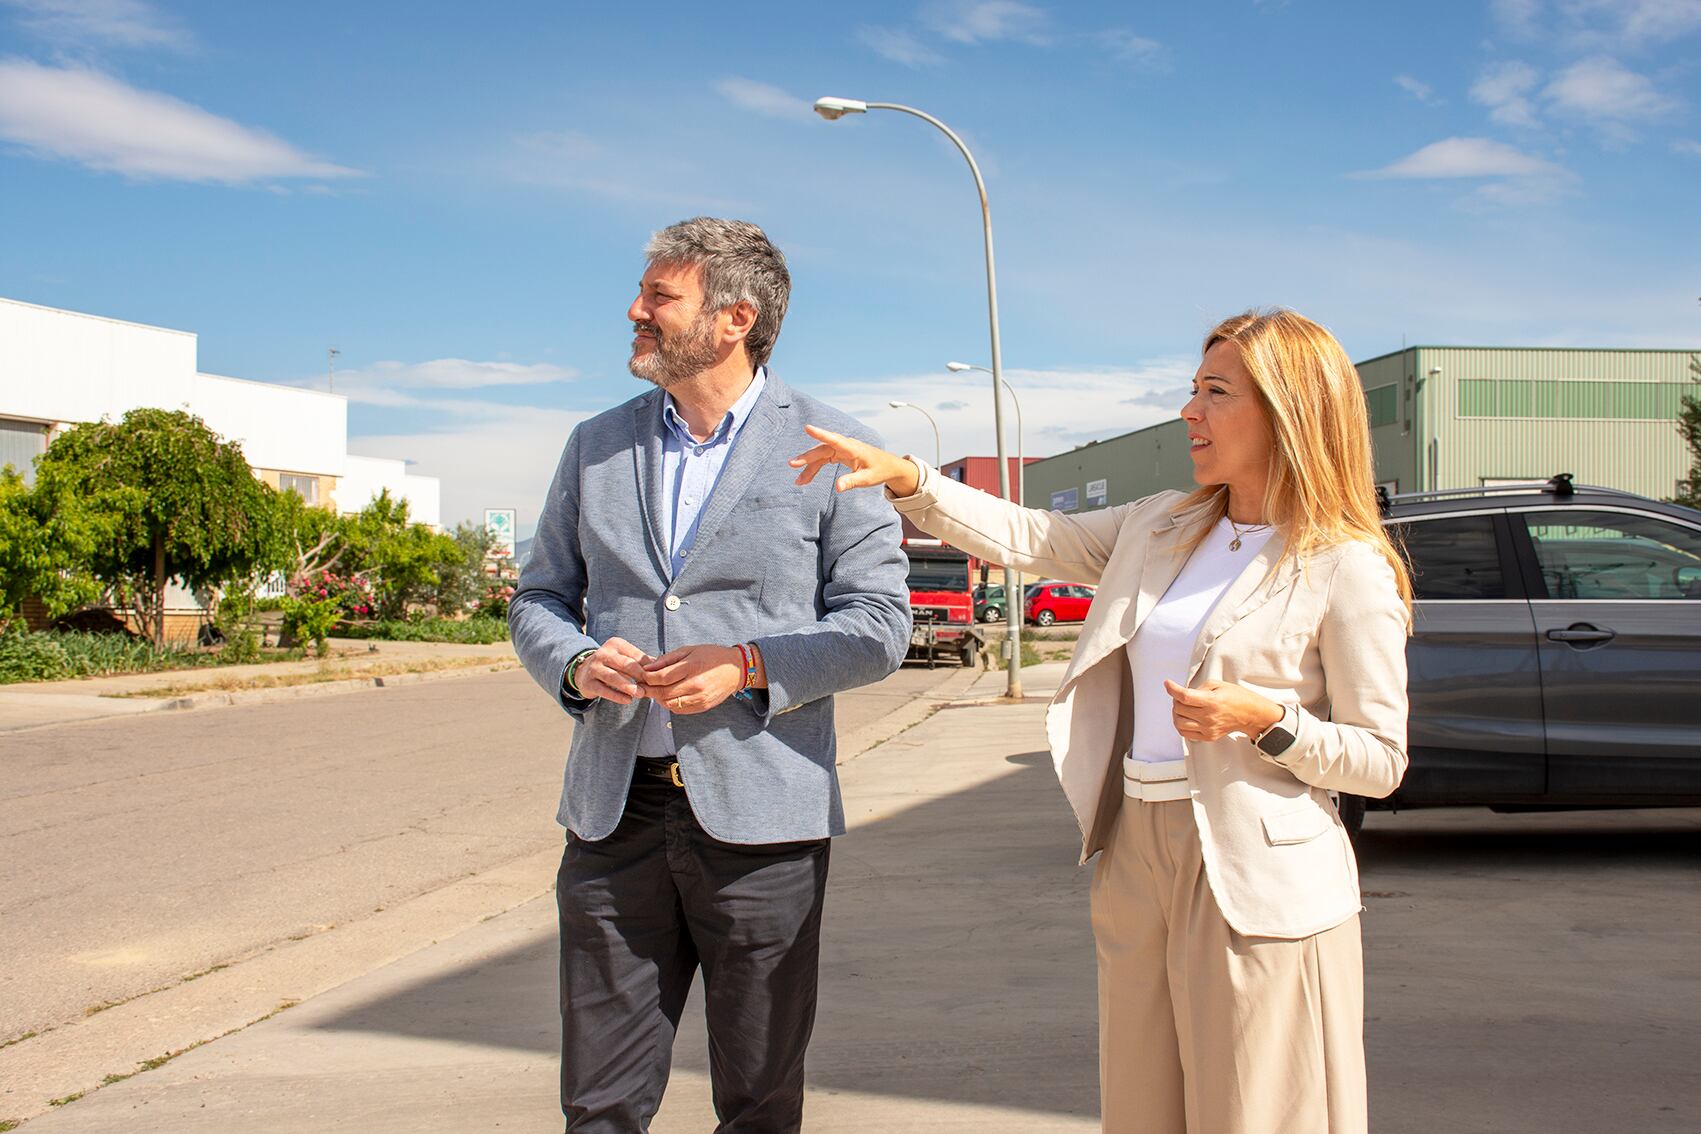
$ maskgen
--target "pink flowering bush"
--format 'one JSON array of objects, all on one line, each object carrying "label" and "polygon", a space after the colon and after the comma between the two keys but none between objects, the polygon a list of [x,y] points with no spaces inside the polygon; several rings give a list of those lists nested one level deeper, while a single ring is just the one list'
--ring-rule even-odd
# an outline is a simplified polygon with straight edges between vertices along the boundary
[{"label": "pink flowering bush", "polygon": [[510,584],[502,582],[493,582],[477,605],[478,613],[488,617],[505,619],[515,588]]},{"label": "pink flowering bush", "polygon": [[345,619],[363,619],[375,617],[376,603],[370,583],[361,573],[340,574],[328,569],[308,573],[296,579],[289,588],[299,598],[315,601],[330,601]]}]

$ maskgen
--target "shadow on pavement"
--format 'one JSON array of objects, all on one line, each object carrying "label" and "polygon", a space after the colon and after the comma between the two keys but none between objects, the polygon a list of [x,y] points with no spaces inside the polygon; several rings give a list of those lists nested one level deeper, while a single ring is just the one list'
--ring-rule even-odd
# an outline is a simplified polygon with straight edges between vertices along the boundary
[{"label": "shadow on pavement", "polygon": [[[1089,1116],[1097,1113],[1096,982],[1087,900],[1088,871],[1076,868],[1075,827],[1053,782],[1048,754],[1030,753],[1010,758],[1003,776],[868,825],[836,841],[827,903],[819,1017],[809,1059],[810,1088],[1017,1107],[1036,1112]],[[545,936],[323,1021],[321,1029],[452,1040],[544,1053],[557,1051],[556,941]],[[695,992],[675,1048],[675,1068],[707,1072],[699,992]]]}]

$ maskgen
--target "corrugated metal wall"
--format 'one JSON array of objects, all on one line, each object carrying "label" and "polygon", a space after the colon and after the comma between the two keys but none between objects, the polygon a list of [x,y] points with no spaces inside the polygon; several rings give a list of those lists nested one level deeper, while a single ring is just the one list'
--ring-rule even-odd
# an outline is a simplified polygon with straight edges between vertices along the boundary
[{"label": "corrugated metal wall", "polygon": [[1420,372],[1442,371],[1425,389],[1419,416],[1435,424],[1422,430],[1428,456],[1434,453],[1436,478],[1442,488],[1475,486],[1492,479],[1543,478],[1570,471],[1579,483],[1599,484],[1660,498],[1671,495],[1678,479],[1688,471],[1689,457],[1676,431],[1675,419],[1682,393],[1692,390],[1690,360],[1700,352],[1416,347]]},{"label": "corrugated metal wall", "polygon": [[1028,499],[1033,507],[1051,508],[1054,494],[1076,489],[1077,511],[1091,510],[1087,489],[1093,481],[1106,480],[1106,504],[1125,503],[1167,489],[1190,489],[1194,487],[1186,426],[1179,418],[1142,430],[1091,443],[1029,465],[1026,470]]}]

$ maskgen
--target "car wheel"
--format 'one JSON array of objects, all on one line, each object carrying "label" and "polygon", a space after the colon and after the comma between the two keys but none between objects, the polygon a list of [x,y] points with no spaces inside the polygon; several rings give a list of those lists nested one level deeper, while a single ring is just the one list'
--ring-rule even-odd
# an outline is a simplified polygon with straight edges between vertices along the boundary
[{"label": "car wheel", "polygon": [[1049,627],[1055,623],[1056,617],[1053,611],[1047,609],[1039,612],[1036,618],[1036,622],[1043,627]]},{"label": "car wheel", "polygon": [[965,643],[960,654],[961,664],[965,667],[977,667],[979,660],[979,651],[976,643],[971,640]]},{"label": "car wheel", "polygon": [[1365,797],[1342,793],[1336,797],[1336,806],[1342,822],[1352,842],[1356,846],[1362,829],[1366,808]]},{"label": "car wheel", "polygon": [[1003,617],[1001,609],[996,607],[988,606],[983,612],[982,617],[982,621],[988,623],[995,623],[1001,621]]}]

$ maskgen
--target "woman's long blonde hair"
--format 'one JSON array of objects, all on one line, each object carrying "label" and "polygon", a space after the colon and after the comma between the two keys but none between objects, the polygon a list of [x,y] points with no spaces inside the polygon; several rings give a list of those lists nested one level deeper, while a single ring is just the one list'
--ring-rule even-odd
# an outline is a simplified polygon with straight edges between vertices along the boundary
[{"label": "woman's long blonde hair", "polygon": [[[1286,538],[1282,557],[1299,556],[1349,540],[1363,540],[1379,551],[1393,569],[1399,592],[1409,611],[1412,594],[1408,568],[1381,523],[1374,485],[1374,468],[1366,402],[1355,368],[1337,340],[1322,326],[1293,311],[1279,308],[1265,311],[1252,310],[1224,319],[1205,336],[1202,353],[1223,342],[1233,343],[1254,384],[1269,422],[1272,439],[1263,515]],[[1186,503],[1215,502],[1221,517],[1227,513],[1228,494],[1215,485],[1200,487]]]}]

